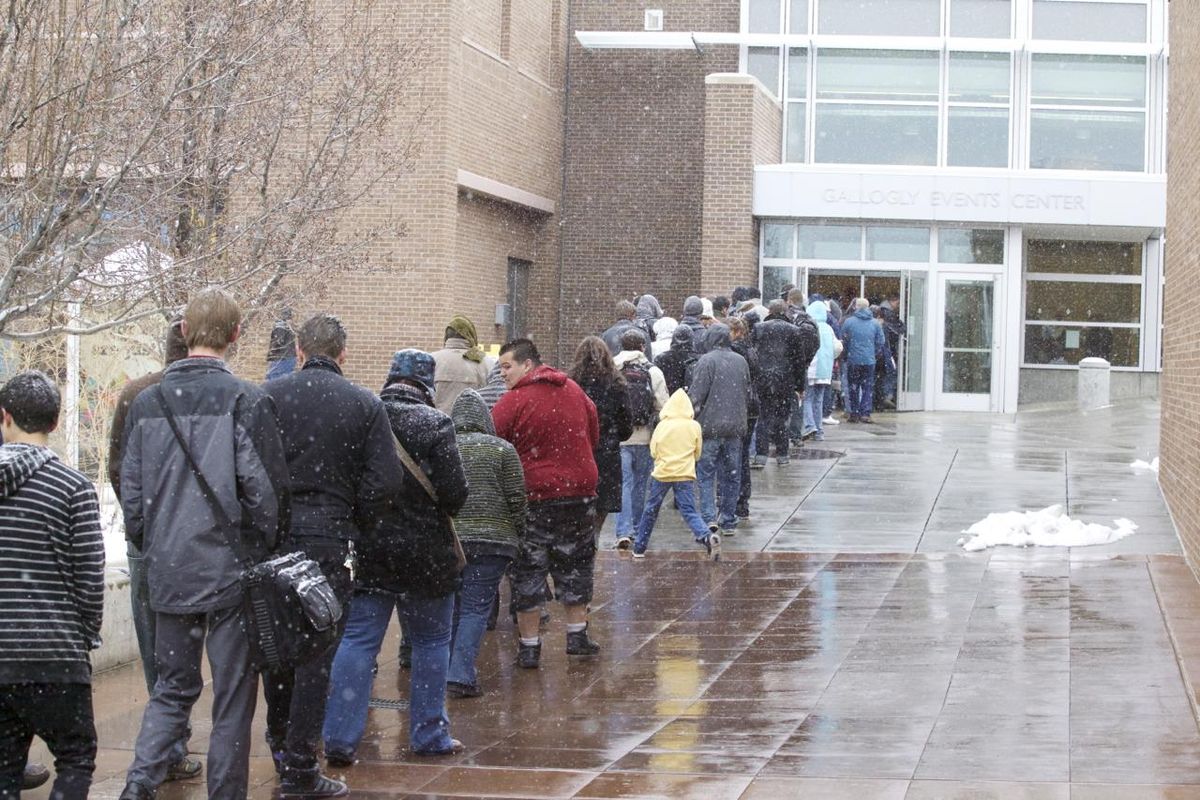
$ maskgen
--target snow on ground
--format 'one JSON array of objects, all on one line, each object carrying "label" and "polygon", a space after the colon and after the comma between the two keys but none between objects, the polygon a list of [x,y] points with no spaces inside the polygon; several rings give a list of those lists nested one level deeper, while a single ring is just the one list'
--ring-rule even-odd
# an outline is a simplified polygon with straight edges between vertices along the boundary
[{"label": "snow on ground", "polygon": [[1005,545],[1020,547],[1040,546],[1057,547],[1074,547],[1107,544],[1120,540],[1134,533],[1138,526],[1128,519],[1116,519],[1114,527],[1074,520],[1064,514],[1062,505],[1054,505],[1038,511],[991,513],[983,520],[974,524],[964,532],[968,534],[957,541],[968,552],[980,551],[991,547]]},{"label": "snow on ground", "polygon": [[1135,470],[1148,470],[1158,474],[1159,472],[1159,458],[1155,457],[1152,461],[1148,463],[1143,460],[1136,460],[1130,464],[1130,467]]}]

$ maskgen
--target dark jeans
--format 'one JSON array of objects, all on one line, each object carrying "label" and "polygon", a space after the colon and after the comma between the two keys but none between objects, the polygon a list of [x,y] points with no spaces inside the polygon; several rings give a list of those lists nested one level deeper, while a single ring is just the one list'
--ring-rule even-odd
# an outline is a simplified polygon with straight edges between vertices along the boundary
[{"label": "dark jeans", "polygon": [[849,415],[859,417],[869,416],[873,409],[873,397],[875,366],[873,363],[865,365],[849,365],[847,369],[849,388],[846,398],[846,410]]},{"label": "dark jeans", "polygon": [[497,596],[500,582],[510,562],[509,558],[497,555],[487,555],[470,558],[462,576],[461,586],[455,600],[453,633],[448,681],[477,687],[478,679],[475,664],[493,604]]},{"label": "dark jeans", "polygon": [[0,685],[0,800],[16,800],[20,796],[23,773],[32,739],[35,735],[43,739],[54,757],[56,777],[51,795],[56,800],[86,800],[91,784],[97,750],[97,736],[94,724],[91,685],[66,682],[62,684],[18,684]]},{"label": "dark jeans", "polygon": [[264,695],[267,705],[267,741],[273,752],[285,752],[285,764],[296,769],[315,769],[317,765],[316,754],[321,735],[331,670],[348,614],[352,586],[349,571],[345,566],[347,547],[344,543],[300,541],[294,546],[317,562],[343,608],[343,615],[338,624],[338,638],[326,652],[291,670],[270,674],[264,678]]},{"label": "dark jeans", "polygon": [[760,394],[760,413],[756,434],[756,454],[761,458],[769,455],[771,445],[775,445],[777,457],[787,457],[789,452],[788,425],[791,413],[791,405],[795,393],[791,392],[782,395]]},{"label": "dark jeans", "polygon": [[[155,613],[150,607],[148,582],[144,562],[144,558],[136,546],[127,542],[127,556],[130,578],[130,593],[133,622],[148,695],[153,693],[154,686],[158,678],[158,668],[154,653],[156,636]],[[177,763],[187,757],[191,729],[190,720],[184,732],[172,751],[172,764]]]},{"label": "dark jeans", "polygon": [[[752,494],[752,486],[750,472],[750,451],[753,438],[752,432],[742,438],[741,460],[740,491],[736,508],[737,516],[749,516],[749,504]],[[756,420],[752,420],[748,430],[753,431]]]}]

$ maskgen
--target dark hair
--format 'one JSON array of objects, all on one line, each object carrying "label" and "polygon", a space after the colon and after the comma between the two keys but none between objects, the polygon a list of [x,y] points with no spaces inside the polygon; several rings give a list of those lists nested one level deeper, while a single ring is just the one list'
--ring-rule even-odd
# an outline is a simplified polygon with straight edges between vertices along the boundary
[{"label": "dark hair", "polygon": [[26,433],[49,433],[54,429],[58,421],[61,403],[60,391],[48,376],[38,370],[27,370],[16,374],[0,388],[0,408],[12,415],[15,425]]},{"label": "dark hair", "polygon": [[570,372],[570,377],[581,386],[619,382],[623,384],[623,380],[617,371],[611,353],[603,340],[595,336],[588,336],[582,340],[575,351],[574,362]]},{"label": "dark hair", "polygon": [[646,336],[642,331],[636,328],[629,328],[623,332],[620,338],[620,345],[622,350],[637,351],[644,350],[646,343]]},{"label": "dark hair", "polygon": [[723,295],[715,297],[712,302],[714,313],[727,311],[730,308],[731,302],[729,298]]},{"label": "dark hair", "polygon": [[747,295],[746,299],[762,299],[762,292],[758,287],[754,286],[746,287]]},{"label": "dark hair", "polygon": [[306,321],[298,331],[297,344],[306,357],[322,356],[336,360],[345,350],[347,335],[344,325],[336,315],[325,313],[318,313]]},{"label": "dark hair", "polygon": [[768,315],[775,315],[786,316],[787,312],[787,305],[783,299],[772,299],[767,307]]},{"label": "dark hair", "polygon": [[180,315],[173,318],[168,327],[165,340],[165,361],[168,365],[188,357],[188,347],[182,332],[183,317]]},{"label": "dark hair", "polygon": [[532,361],[535,365],[540,365],[542,362],[537,348],[533,341],[527,338],[518,338],[505,343],[500,350],[500,356],[510,352],[516,362]]}]

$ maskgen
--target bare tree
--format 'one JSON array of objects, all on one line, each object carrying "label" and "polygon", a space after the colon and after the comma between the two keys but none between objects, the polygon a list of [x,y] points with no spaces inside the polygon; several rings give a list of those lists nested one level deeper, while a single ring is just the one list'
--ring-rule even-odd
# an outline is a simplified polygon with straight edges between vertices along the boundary
[{"label": "bare tree", "polygon": [[288,283],[314,292],[384,230],[358,224],[350,236],[342,222],[375,186],[396,179],[415,158],[421,110],[405,106],[405,86],[424,61],[420,36],[400,41],[372,0],[9,0],[0,33],[0,337],[27,339],[67,332],[90,333],[175,308],[199,285],[215,283],[234,287],[253,309],[266,307]]}]

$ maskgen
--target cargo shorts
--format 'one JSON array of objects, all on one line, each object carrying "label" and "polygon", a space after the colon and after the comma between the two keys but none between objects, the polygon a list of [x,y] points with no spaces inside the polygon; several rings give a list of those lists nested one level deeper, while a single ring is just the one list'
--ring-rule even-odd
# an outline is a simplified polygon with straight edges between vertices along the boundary
[{"label": "cargo shorts", "polygon": [[557,599],[567,606],[585,605],[592,600],[596,546],[594,532],[595,498],[588,497],[529,502],[524,537],[512,569],[513,609],[518,612],[531,610],[546,600],[546,578],[552,576]]}]

